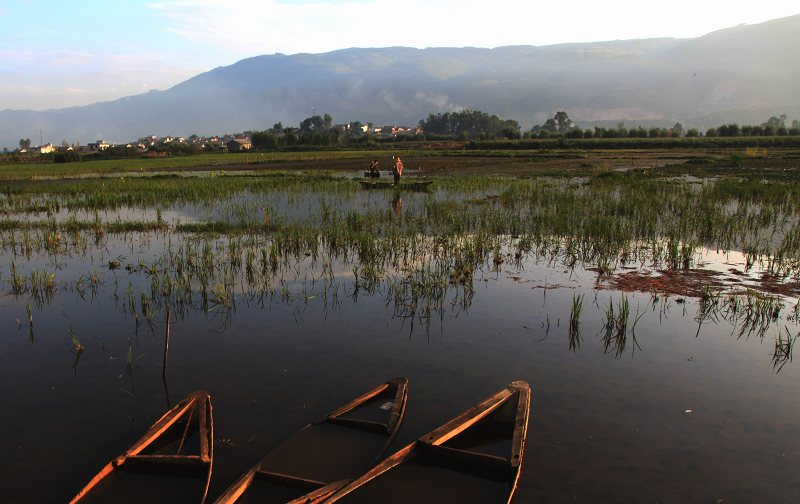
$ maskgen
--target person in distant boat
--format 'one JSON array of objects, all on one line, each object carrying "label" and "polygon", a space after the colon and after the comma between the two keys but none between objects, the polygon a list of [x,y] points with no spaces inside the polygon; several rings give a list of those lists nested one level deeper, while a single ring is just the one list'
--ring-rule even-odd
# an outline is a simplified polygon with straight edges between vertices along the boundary
[{"label": "person in distant boat", "polygon": [[379,163],[377,159],[373,159],[370,165],[369,174],[369,176],[375,178],[380,178]]},{"label": "person in distant boat", "polygon": [[394,180],[394,184],[397,185],[399,184],[403,171],[403,164],[399,156],[395,158],[393,170]]}]

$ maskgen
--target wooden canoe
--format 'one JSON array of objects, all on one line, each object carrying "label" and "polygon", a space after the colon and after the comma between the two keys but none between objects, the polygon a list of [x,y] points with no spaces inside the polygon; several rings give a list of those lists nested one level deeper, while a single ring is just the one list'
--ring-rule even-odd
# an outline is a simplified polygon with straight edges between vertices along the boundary
[{"label": "wooden canoe", "polygon": [[397,433],[405,413],[408,379],[396,378],[386,382],[340,407],[288,437],[274,448],[255,466],[241,477],[216,500],[214,504],[230,504],[246,499],[250,502],[275,502],[308,503],[324,500],[351,480],[375,464],[383,455]]},{"label": "wooden canoe", "polygon": [[507,387],[435,430],[402,449],[322,502],[329,503],[359,503],[378,502],[382,504],[403,503],[419,504],[460,502],[481,503],[510,503],[516,490],[524,451],[530,406],[530,386],[522,381],[515,381]]},{"label": "wooden canoe", "polygon": [[[174,496],[186,497],[185,502],[197,502],[189,497],[193,495],[202,504],[207,496],[212,472],[213,458],[213,424],[211,397],[206,391],[195,391],[167,412],[127,451],[110,462],[71,500],[69,504],[93,502],[132,502],[153,498],[158,501],[173,500],[167,494],[172,490]],[[151,493],[147,492],[147,482],[151,482]],[[137,496],[140,492],[148,496]]]},{"label": "wooden canoe", "polygon": [[373,189],[390,190],[392,189],[414,191],[427,191],[434,180],[405,180],[401,179],[400,185],[396,185],[391,181],[363,180],[359,180],[359,182],[364,189]]}]

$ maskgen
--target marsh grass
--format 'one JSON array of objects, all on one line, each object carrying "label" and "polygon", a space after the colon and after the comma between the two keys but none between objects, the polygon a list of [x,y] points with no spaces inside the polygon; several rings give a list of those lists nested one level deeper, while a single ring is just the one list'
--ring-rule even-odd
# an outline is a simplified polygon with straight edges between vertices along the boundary
[{"label": "marsh grass", "polygon": [[570,313],[569,328],[568,334],[569,336],[569,350],[574,353],[579,349],[581,344],[580,327],[580,320],[583,308],[585,294],[573,294]]},{"label": "marsh grass", "polygon": [[[99,254],[111,275],[126,274],[146,279],[146,287],[113,293],[125,312],[151,322],[155,314],[166,309],[232,312],[238,295],[246,303],[264,303],[276,297],[283,302],[307,304],[318,295],[333,307],[342,296],[382,295],[396,317],[429,325],[447,309],[466,311],[473,296],[476,272],[524,267],[527,262],[542,262],[554,267],[593,269],[604,276],[631,265],[673,269],[691,269],[701,248],[744,251],[750,266],[763,268],[780,279],[796,278],[800,269],[800,187],[795,183],[754,178],[684,180],[653,171],[600,170],[594,176],[578,178],[447,177],[435,180],[432,194],[405,195],[402,213],[394,212],[390,196],[362,192],[355,181],[328,174],[277,173],[264,176],[155,177],[77,180],[60,183],[14,184],[0,198],[0,249],[10,261],[8,282],[12,295],[30,294],[36,305],[49,302],[59,286],[52,273],[31,268],[22,274],[16,263],[28,265],[38,253],[52,259]],[[776,321],[775,302],[754,293],[722,299],[718,293],[704,291],[699,304],[702,320],[722,314],[737,319],[743,334],[760,333]],[[635,327],[626,296],[605,310],[605,351],[622,354]],[[151,242],[165,244],[147,259],[107,256],[109,240],[140,248]],[[583,295],[575,295],[570,316],[570,349],[578,349]],[[188,223],[164,218],[165,212],[181,210],[187,205],[204,217]],[[93,297],[104,280],[97,274],[69,284],[81,294],[90,285]],[[148,210],[151,220],[121,218],[123,208]],[[353,279],[345,282],[332,272],[335,263]]]},{"label": "marsh grass", "polygon": [[72,347],[76,354],[81,354],[85,349],[81,343],[78,339],[76,334],[73,329],[71,323],[68,328],[68,335],[71,340]]}]

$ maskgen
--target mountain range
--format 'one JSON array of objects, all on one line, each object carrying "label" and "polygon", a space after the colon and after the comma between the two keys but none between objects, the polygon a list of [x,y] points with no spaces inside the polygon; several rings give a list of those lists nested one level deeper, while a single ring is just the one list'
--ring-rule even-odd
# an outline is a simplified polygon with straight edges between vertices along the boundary
[{"label": "mountain range", "polygon": [[518,121],[526,128],[543,122],[558,110],[565,110],[580,126],[624,121],[628,125],[671,125],[679,121],[686,127],[706,128],[727,122],[762,123],[773,115],[785,114],[791,119],[800,119],[800,14],[759,24],[733,27],[690,39],[662,38],[539,46],[512,46],[493,48],[353,48],[319,54],[267,55],[250,58],[197,75],[169,89],[84,106],[42,111],[0,110],[0,146],[15,147],[21,137],[38,138],[40,129],[46,142],[130,141],[146,135],[208,135],[267,129],[279,121],[289,127],[316,113],[331,113],[336,123],[355,121],[414,126],[431,113],[473,108]]}]

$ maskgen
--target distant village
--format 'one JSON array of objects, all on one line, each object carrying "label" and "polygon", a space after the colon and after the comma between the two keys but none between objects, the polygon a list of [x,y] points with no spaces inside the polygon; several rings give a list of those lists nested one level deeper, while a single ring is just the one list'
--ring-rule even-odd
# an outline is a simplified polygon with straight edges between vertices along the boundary
[{"label": "distant village", "polygon": [[[19,147],[12,153],[35,155],[44,155],[58,153],[71,153],[88,154],[101,153],[110,149],[131,149],[141,154],[153,151],[157,152],[186,149],[195,151],[226,152],[239,152],[248,151],[254,148],[253,136],[263,132],[246,131],[242,133],[214,136],[206,136],[192,135],[188,137],[178,136],[161,136],[153,135],[122,143],[109,142],[103,139],[83,144],[79,142],[71,143],[64,141],[59,145],[48,143],[32,146],[30,140],[21,139]],[[355,136],[379,139],[389,139],[393,137],[409,135],[419,135],[423,133],[422,128],[395,125],[376,127],[371,123],[365,124],[355,123],[333,125],[332,129],[344,136]],[[279,122],[277,126],[281,135],[299,134],[298,128],[281,128]],[[276,132],[274,127],[268,132]]]}]

